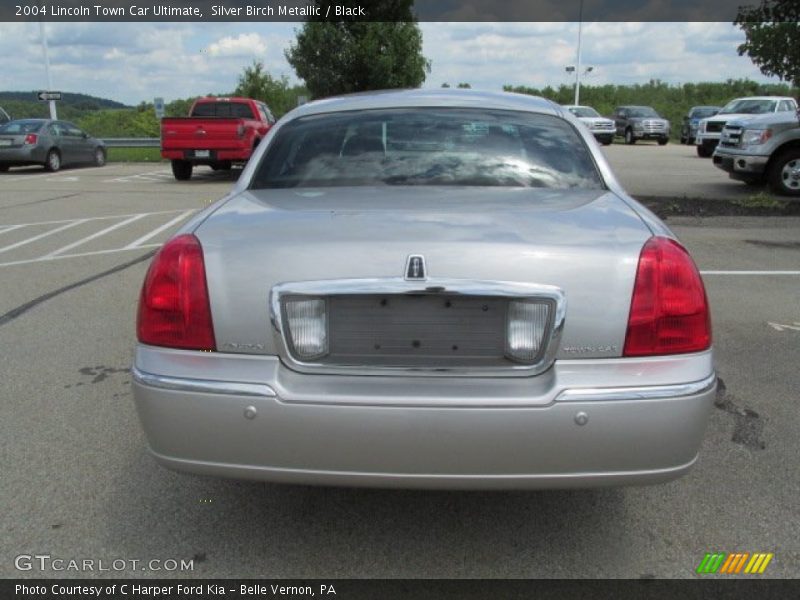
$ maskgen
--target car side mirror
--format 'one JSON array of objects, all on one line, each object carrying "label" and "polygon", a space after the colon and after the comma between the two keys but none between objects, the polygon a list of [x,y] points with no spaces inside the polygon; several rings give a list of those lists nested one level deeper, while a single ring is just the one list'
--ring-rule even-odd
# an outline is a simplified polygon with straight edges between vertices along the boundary
[{"label": "car side mirror", "polygon": [[81,135],[82,138],[84,139],[88,139],[88,137],[89,137],[87,133],[83,132]]}]

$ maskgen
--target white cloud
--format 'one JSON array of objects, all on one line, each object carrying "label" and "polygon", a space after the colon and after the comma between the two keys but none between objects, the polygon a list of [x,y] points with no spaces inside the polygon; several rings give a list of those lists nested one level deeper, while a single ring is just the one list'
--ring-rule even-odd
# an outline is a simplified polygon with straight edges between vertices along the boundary
[{"label": "white cloud", "polygon": [[244,57],[265,54],[267,49],[267,44],[265,39],[257,33],[245,33],[235,37],[229,36],[223,38],[209,45],[208,51],[211,56]]},{"label": "white cloud", "polygon": [[[169,100],[210,93],[228,93],[235,88],[239,74],[254,60],[260,60],[274,76],[286,75],[295,82],[294,73],[282,54],[295,37],[296,23],[47,23],[53,88],[57,90],[101,96],[133,105],[160,95]],[[745,39],[739,29],[727,23],[592,23],[584,23],[582,34],[582,64],[595,68],[585,80],[586,84],[632,84],[657,79],[670,83],[718,81],[748,77],[757,81],[777,81],[763,77],[747,57],[739,57],[735,48]],[[577,23],[457,23],[422,23],[424,54],[433,61],[425,86],[430,87],[467,82],[474,87],[498,90],[505,84],[537,87],[571,85],[574,80],[564,70],[576,61]],[[38,23],[0,23],[0,56],[4,56],[0,90],[38,90],[47,88]]]}]

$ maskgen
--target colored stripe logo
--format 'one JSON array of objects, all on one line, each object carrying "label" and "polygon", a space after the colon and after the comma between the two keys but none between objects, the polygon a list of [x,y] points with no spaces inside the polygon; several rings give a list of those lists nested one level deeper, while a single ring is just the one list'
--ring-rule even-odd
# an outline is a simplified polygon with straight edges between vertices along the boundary
[{"label": "colored stripe logo", "polygon": [[773,553],[745,553],[706,553],[703,559],[695,571],[699,574],[763,574],[774,555]]}]

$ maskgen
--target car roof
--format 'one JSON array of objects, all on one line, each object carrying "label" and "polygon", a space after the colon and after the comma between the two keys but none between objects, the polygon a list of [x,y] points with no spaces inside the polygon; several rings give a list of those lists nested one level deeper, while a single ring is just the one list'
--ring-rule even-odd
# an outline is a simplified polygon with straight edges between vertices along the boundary
[{"label": "car roof", "polygon": [[370,92],[364,92],[322,99],[305,104],[295,109],[290,113],[293,118],[309,115],[344,111],[391,108],[449,107],[512,110],[559,115],[563,115],[562,107],[551,101],[540,97],[508,92],[494,92],[465,89],[440,89],[387,90]]}]

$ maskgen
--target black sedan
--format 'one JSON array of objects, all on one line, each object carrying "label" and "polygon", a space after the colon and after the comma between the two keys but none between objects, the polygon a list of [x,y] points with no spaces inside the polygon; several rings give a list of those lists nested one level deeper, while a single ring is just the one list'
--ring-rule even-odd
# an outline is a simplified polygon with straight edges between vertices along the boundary
[{"label": "black sedan", "polygon": [[46,119],[21,119],[11,121],[0,126],[0,171],[7,171],[11,166],[42,165],[49,171],[58,171],[62,166],[70,164],[92,164],[102,167],[106,161],[106,149],[103,142],[90,136],[70,122]]}]

